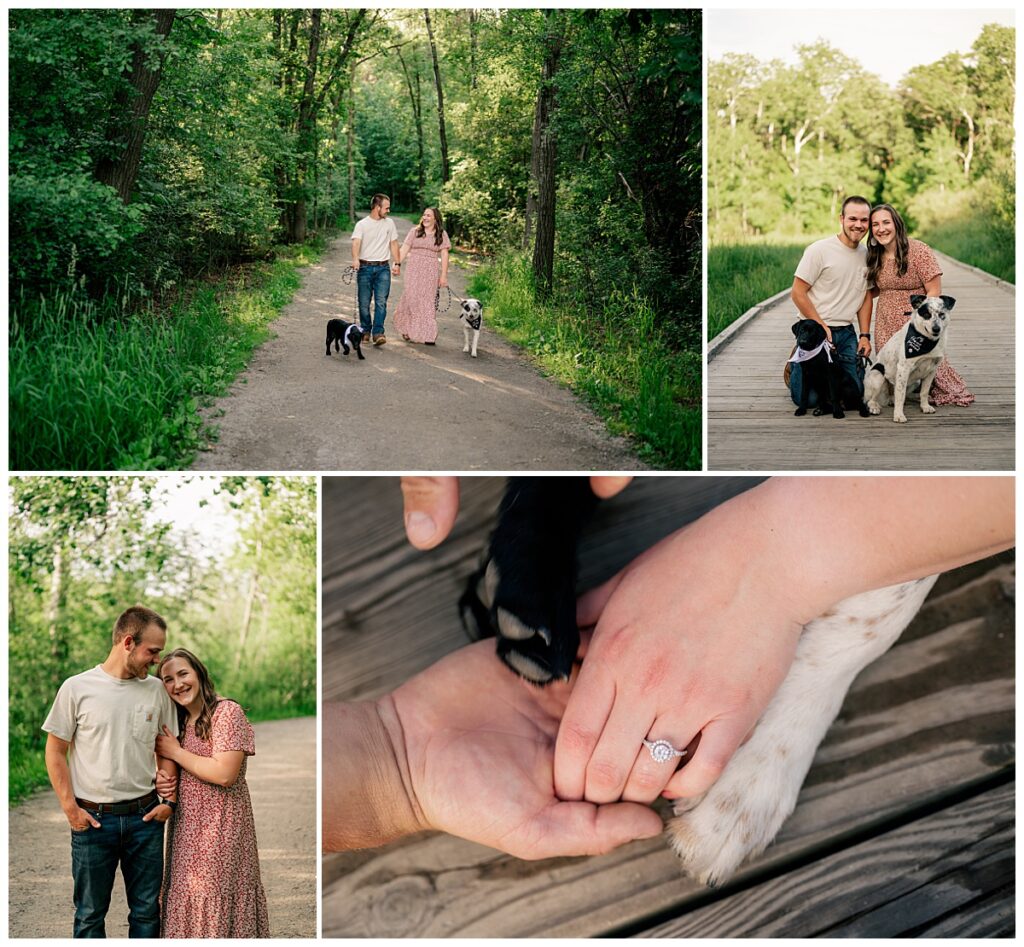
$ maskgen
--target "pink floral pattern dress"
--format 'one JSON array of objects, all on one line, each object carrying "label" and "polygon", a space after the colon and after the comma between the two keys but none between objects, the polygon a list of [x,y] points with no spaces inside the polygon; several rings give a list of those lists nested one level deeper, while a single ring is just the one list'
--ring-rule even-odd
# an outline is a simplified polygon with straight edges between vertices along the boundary
[{"label": "pink floral pattern dress", "polygon": [[413,342],[435,342],[438,332],[435,311],[435,304],[440,274],[440,252],[451,247],[448,234],[442,230],[442,244],[436,245],[432,234],[425,233],[423,237],[416,237],[417,227],[413,227],[406,236],[404,245],[410,247],[403,273],[405,287],[394,316],[395,326],[402,336]]},{"label": "pink floral pattern dress", "polygon": [[[173,818],[166,855],[162,899],[162,938],[266,938],[270,936],[266,900],[261,880],[253,813],[245,775],[247,762],[245,758],[233,786],[223,787],[202,781],[181,767],[179,779],[178,806]],[[216,752],[240,750],[248,756],[255,754],[254,732],[239,704],[222,698],[213,712],[210,740],[200,740],[189,722],[180,742],[184,749],[199,756],[210,757]]]},{"label": "pink floral pattern dress", "polygon": [[[876,352],[880,351],[891,336],[907,322],[911,311],[910,294],[924,294],[924,283],[943,274],[934,254],[928,246],[921,241],[909,239],[907,274],[898,276],[895,258],[884,258],[876,283],[879,293],[875,315],[875,336]],[[975,399],[963,380],[944,357],[936,374],[929,398],[933,405],[970,405]]]}]

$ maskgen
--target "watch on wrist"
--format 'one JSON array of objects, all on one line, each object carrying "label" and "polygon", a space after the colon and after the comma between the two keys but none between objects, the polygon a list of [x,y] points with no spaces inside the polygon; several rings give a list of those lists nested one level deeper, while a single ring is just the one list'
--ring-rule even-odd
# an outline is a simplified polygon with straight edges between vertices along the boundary
[{"label": "watch on wrist", "polygon": [[860,333],[860,338],[866,338],[870,340],[871,338],[871,334],[869,333]]},{"label": "watch on wrist", "polygon": [[177,807],[177,802],[162,797],[158,797],[159,804],[166,805],[174,812]]}]

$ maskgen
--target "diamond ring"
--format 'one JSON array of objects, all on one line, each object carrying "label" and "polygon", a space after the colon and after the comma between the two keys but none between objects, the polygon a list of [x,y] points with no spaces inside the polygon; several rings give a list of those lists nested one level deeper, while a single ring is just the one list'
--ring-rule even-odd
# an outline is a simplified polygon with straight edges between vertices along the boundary
[{"label": "diamond ring", "polygon": [[668,762],[675,757],[682,757],[687,754],[687,750],[677,750],[666,740],[661,739],[653,741],[645,739],[642,742],[649,750],[651,757],[655,762],[660,763]]}]

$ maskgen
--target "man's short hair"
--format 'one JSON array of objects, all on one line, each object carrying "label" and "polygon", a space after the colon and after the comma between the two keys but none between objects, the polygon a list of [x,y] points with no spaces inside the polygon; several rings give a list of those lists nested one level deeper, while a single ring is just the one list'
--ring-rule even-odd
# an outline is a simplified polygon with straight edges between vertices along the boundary
[{"label": "man's short hair", "polygon": [[371,200],[371,210],[381,206],[386,201],[390,202],[390,199],[387,195],[378,193],[374,195]]},{"label": "man's short hair", "polygon": [[113,630],[113,643],[117,644],[126,637],[131,637],[137,644],[147,627],[154,624],[166,633],[167,628],[165,620],[155,611],[140,605],[135,605],[125,610],[116,620]]},{"label": "man's short hair", "polygon": [[855,203],[861,203],[865,205],[870,209],[871,203],[865,198],[861,196],[855,195],[846,198],[843,202],[840,215],[845,216],[845,212],[848,204]]}]

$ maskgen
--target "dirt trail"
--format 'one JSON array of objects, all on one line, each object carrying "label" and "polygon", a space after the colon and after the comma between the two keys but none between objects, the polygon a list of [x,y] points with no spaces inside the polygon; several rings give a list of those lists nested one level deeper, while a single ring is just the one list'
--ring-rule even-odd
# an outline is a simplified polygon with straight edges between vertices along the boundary
[{"label": "dirt trail", "polygon": [[[267,895],[271,937],[316,938],[316,717],[306,717],[254,724],[257,754],[248,761],[247,779],[253,803],[263,884]],[[52,791],[46,790],[9,811],[9,938],[71,938],[74,911],[72,898],[71,849],[68,824]],[[107,937],[127,937],[127,911],[122,878],[118,871],[106,924]]]},{"label": "dirt trail", "polygon": [[[404,288],[402,278],[393,279],[386,324],[387,345],[364,347],[365,360],[324,353],[325,322],[336,315],[357,322],[353,287],[342,283],[342,274],[351,261],[349,233],[332,242],[319,263],[302,271],[302,286],[274,324],[275,336],[257,351],[248,369],[206,414],[220,429],[218,442],[197,457],[194,470],[564,470],[638,469],[643,467],[624,440],[608,434],[602,422],[571,393],[539,375],[523,354],[488,329],[486,311],[476,360],[462,352],[463,336],[456,302],[440,316],[437,347],[403,343],[393,324],[393,315]],[[467,270],[453,264],[448,275],[452,292],[464,298]],[[411,221],[395,218],[401,240],[411,226]]]}]

